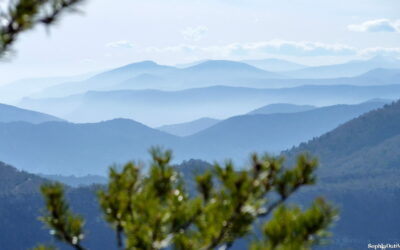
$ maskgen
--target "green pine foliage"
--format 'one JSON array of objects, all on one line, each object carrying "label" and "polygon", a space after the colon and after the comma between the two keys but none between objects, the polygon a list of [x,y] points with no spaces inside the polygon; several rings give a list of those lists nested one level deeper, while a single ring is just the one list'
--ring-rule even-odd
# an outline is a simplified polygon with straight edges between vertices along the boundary
[{"label": "green pine foliage", "polygon": [[309,209],[303,212],[300,208],[295,206],[291,207],[281,206],[276,210],[272,219],[264,225],[263,230],[264,240],[255,243],[249,248],[253,250],[286,249],[309,249],[314,245],[320,245],[325,243],[324,240],[330,235],[323,229],[328,228],[331,222],[331,218],[334,217],[336,212],[322,199],[316,199]]},{"label": "green pine foliage", "polygon": [[35,250],[56,250],[56,248],[51,246],[40,245],[36,247]]},{"label": "green pine foliage", "polygon": [[53,184],[44,184],[41,189],[41,191],[45,199],[47,213],[40,219],[51,229],[50,234],[54,235],[57,239],[61,241],[72,245],[76,250],[82,250],[83,248],[80,243],[84,236],[83,232],[83,228],[84,220],[79,216],[71,212],[69,206],[64,197],[64,189],[62,185],[58,183]]},{"label": "green pine foliage", "polygon": [[[328,230],[338,212],[320,197],[310,207],[304,211],[297,206],[286,204],[288,199],[301,187],[315,184],[314,172],[318,162],[306,155],[300,155],[294,167],[285,169],[283,158],[253,155],[251,167],[238,172],[232,162],[227,162],[223,165],[215,164],[212,168],[194,176],[198,192],[188,192],[185,177],[170,164],[173,153],[155,148],[151,150],[152,161],[148,175],[141,173],[140,166],[132,162],[128,163],[120,170],[114,167],[110,169],[109,184],[98,192],[100,206],[106,220],[116,232],[116,243],[120,249],[216,249],[220,247],[230,248],[236,240],[253,234],[258,220],[264,216],[264,222],[262,238],[254,241],[250,248],[255,249],[309,249],[324,242],[329,237]],[[46,213],[42,219],[55,237],[77,249],[85,249],[80,243],[84,236],[83,228],[84,220],[71,212],[63,194],[63,187],[59,184],[47,184],[41,189],[46,201]]]}]

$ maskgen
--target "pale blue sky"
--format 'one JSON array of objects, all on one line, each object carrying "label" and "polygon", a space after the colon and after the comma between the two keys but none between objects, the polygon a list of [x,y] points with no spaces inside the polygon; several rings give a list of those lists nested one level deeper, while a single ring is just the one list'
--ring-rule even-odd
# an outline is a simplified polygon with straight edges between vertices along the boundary
[{"label": "pale blue sky", "polygon": [[37,29],[22,36],[15,47],[17,52],[9,62],[0,63],[1,84],[14,79],[29,77],[72,75],[101,70],[141,60],[153,60],[163,64],[173,64],[205,59],[256,59],[273,57],[290,59],[294,61],[313,65],[341,62],[351,59],[364,58],[377,54],[387,54],[400,57],[400,1],[395,0],[229,0],[89,0],[84,7],[84,15],[68,16],[48,34],[42,29]]}]

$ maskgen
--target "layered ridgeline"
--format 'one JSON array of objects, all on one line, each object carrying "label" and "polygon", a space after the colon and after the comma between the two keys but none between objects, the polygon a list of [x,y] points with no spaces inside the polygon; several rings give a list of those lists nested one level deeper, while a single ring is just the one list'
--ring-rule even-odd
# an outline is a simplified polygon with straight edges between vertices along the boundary
[{"label": "layered ridgeline", "polygon": [[114,163],[127,161],[133,159],[141,159],[146,160],[148,150],[151,146],[166,145],[176,148],[179,138],[156,130],[131,120],[118,119],[105,122],[89,124],[76,124],[64,122],[50,122],[39,124],[33,124],[24,122],[6,123],[0,123],[0,131],[2,142],[0,146],[0,159],[26,170],[36,173],[74,175],[99,174],[104,175],[108,166]]},{"label": "layered ridgeline", "polygon": [[6,84],[0,86],[0,98],[1,102],[13,103],[18,102],[21,98],[37,94],[49,88],[62,84],[66,82],[77,81],[82,81],[94,75],[99,74],[97,73],[84,74],[84,75],[64,77],[53,77],[35,78],[23,79],[19,80]]},{"label": "layered ridgeline", "polygon": [[[221,120],[210,118],[201,118],[196,120],[188,122],[177,124],[165,125],[157,128],[157,129],[167,133],[183,137],[192,135],[215,125],[221,121]],[[261,107],[254,110],[248,113],[249,115],[254,114],[264,114],[287,113],[293,113],[311,110],[317,107],[308,105],[303,105],[287,104],[282,103],[280,104],[272,104]]]},{"label": "layered ridgeline", "polygon": [[[368,60],[360,61],[354,61],[343,64],[314,67],[307,67],[280,60],[272,59],[242,62],[228,61],[203,61],[186,68],[181,68],[163,65],[148,61],[134,63],[100,73],[93,76],[88,75],[84,78],[33,79],[9,84],[0,88],[5,95],[0,95],[1,98],[7,98],[11,96],[15,99],[19,99],[25,96],[31,96],[43,98],[56,97],[64,97],[70,95],[80,94],[90,91],[106,91],[132,89],[143,89],[180,90],[191,88],[201,88],[218,85],[241,87],[266,88],[273,88],[292,87],[306,85],[378,85],[397,84],[399,79],[400,60],[392,58],[377,57]],[[61,79],[66,81],[60,83]]]},{"label": "layered ridgeline", "polygon": [[98,174],[103,176],[109,164],[125,162],[134,159],[148,160],[148,149],[152,146],[162,146],[174,150],[176,161],[195,158],[211,161],[231,158],[241,163],[245,161],[251,152],[279,152],[327,132],[339,125],[366,112],[383,106],[385,102],[377,101],[353,105],[338,105],[313,109],[309,111],[292,113],[245,115],[229,118],[193,135],[185,137],[178,137],[146,126],[135,121],[124,119],[117,119],[99,123],[77,124],[62,122],[50,122],[39,124],[33,124],[24,122],[6,123],[0,123],[0,131],[2,142],[0,146],[0,159],[30,172],[51,174],[76,175]]},{"label": "layered ridgeline", "polygon": [[274,72],[278,72],[293,71],[303,69],[309,67],[309,66],[304,65],[285,60],[281,59],[269,58],[268,59],[250,60],[245,60],[242,62],[252,65],[261,69]]},{"label": "layered ridgeline", "polygon": [[[310,66],[308,66],[300,64],[286,60],[274,58],[266,58],[266,59],[244,60],[240,62],[245,63],[264,70],[272,72],[284,72],[297,70],[306,68]],[[188,68],[209,61],[207,60],[198,60],[200,61],[195,61],[184,64],[177,64],[176,67],[179,68]]]},{"label": "layered ridgeline", "polygon": [[75,122],[96,122],[118,118],[129,118],[151,126],[157,127],[167,124],[175,124],[198,119],[204,117],[211,117],[217,119],[223,119],[248,112],[257,108],[274,103],[289,103],[301,105],[327,106],[342,103],[350,104],[364,102],[371,99],[380,98],[393,100],[400,98],[400,84],[395,85],[369,86],[336,85],[332,86],[305,86],[293,88],[267,89],[242,88],[221,86],[175,91],[145,90],[130,90],[94,92],[62,98],[38,99],[24,99],[19,106],[54,115]]},{"label": "layered ridgeline", "polygon": [[398,69],[400,68],[400,60],[394,57],[380,56],[376,56],[367,60],[356,60],[341,64],[312,67],[306,68],[285,73],[288,75],[297,78],[327,78],[348,77],[359,75],[367,72],[368,71],[373,70],[377,68]]},{"label": "layered ridgeline", "polygon": [[0,122],[15,122],[22,121],[36,124],[45,122],[54,121],[62,121],[62,119],[49,115],[42,113],[24,109],[18,108],[14,106],[4,104],[0,104]]},{"label": "layered ridgeline", "polygon": [[283,77],[278,74],[263,70],[241,62],[218,60],[215,61],[211,60],[186,68],[178,68],[170,66],[160,65],[151,61],[146,61],[129,64],[94,76],[84,81],[68,82],[43,90],[38,96],[62,96],[80,93],[92,90],[140,89],[147,89],[151,88],[160,89],[180,89],[210,86],[218,84],[221,85],[225,84],[235,86],[243,86],[244,82]]},{"label": "layered ridgeline", "polygon": [[259,114],[237,116],[224,120],[209,128],[191,136],[184,138],[186,144],[191,149],[190,156],[207,160],[222,159],[228,157],[241,162],[249,155],[253,152],[263,152],[278,153],[282,150],[290,148],[329,131],[355,117],[384,105],[384,102],[368,102],[356,105],[337,105],[318,108],[308,111],[293,113]]}]

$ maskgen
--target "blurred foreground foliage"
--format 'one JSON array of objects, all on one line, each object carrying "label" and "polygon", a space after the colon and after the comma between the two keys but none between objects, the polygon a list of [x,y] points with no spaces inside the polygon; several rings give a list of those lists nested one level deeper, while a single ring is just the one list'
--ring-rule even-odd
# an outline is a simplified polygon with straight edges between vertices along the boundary
[{"label": "blurred foreground foliage", "polygon": [[10,0],[1,4],[0,11],[0,57],[4,56],[5,53],[8,52],[20,33],[30,30],[39,25],[43,25],[48,26],[53,24],[58,21],[64,12],[74,12],[78,11],[77,6],[85,0]]},{"label": "blurred foreground foliage", "polygon": [[[195,177],[197,192],[190,192],[186,189],[184,176],[170,165],[172,153],[155,148],[151,150],[152,161],[148,175],[142,175],[139,166],[131,162],[127,164],[120,171],[116,167],[110,168],[109,183],[98,192],[99,202],[106,221],[115,229],[117,246],[122,249],[214,249],[231,247],[236,240],[252,234],[255,238],[248,248],[257,250],[278,249],[309,249],[313,246],[323,244],[329,237],[328,230],[338,213],[336,209],[321,198],[317,199],[305,210],[295,205],[287,205],[287,199],[301,187],[315,184],[315,172],[318,162],[306,155],[300,155],[292,168],[284,168],[284,158],[253,155],[251,167],[243,170],[237,170],[231,162],[227,162],[223,165],[215,164],[213,168]],[[84,219],[71,211],[65,198],[62,185],[55,183],[43,185],[42,190],[46,204],[46,210],[42,220],[49,228],[51,233],[59,240],[79,250],[86,249],[81,245],[84,238]],[[261,217],[265,217],[260,236],[255,236],[257,222]],[[45,246],[38,246],[38,250],[52,249]]]}]

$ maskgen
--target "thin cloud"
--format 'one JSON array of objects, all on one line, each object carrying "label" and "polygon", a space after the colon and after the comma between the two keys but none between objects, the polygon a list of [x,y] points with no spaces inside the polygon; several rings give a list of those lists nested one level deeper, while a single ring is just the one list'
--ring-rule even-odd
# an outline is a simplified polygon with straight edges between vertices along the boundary
[{"label": "thin cloud", "polygon": [[212,56],[222,56],[220,57],[234,56],[269,55],[305,56],[348,56],[357,54],[357,50],[350,46],[339,44],[327,44],[315,42],[299,42],[279,40],[247,43],[233,43],[224,45],[206,46],[202,46],[183,44],[173,46],[161,47],[150,47],[146,49],[147,52],[160,53],[166,53],[170,52],[175,53],[179,52],[186,53],[197,53],[206,54]]},{"label": "thin cloud", "polygon": [[311,42],[307,41],[299,42],[280,40],[273,40],[269,41],[244,43],[234,43],[222,45],[201,46],[190,44],[182,44],[164,47],[148,47],[144,49],[145,52],[151,54],[180,54],[187,57],[206,58],[244,58],[266,56],[284,56],[307,57],[321,57],[332,56],[336,57],[345,56],[373,56],[378,55],[400,57],[400,47],[377,47],[357,48],[343,44],[331,44],[316,42]]},{"label": "thin cloud", "polygon": [[400,32],[400,20],[395,21],[391,21],[388,19],[378,19],[374,20],[371,20],[364,22],[360,24],[353,24],[348,26],[349,31],[362,32]]},{"label": "thin cloud", "polygon": [[188,27],[181,31],[182,36],[183,34],[184,39],[188,41],[192,41],[196,42],[202,39],[208,32],[208,28],[206,26],[200,25],[202,26],[192,27]]},{"label": "thin cloud", "polygon": [[350,46],[345,45],[341,44],[329,44],[317,42],[313,42],[305,41],[299,42],[280,40],[270,40],[272,41],[259,42],[243,44],[235,44],[230,46],[231,50],[231,53],[235,54],[240,55],[248,53],[267,54],[285,55],[296,56],[346,56],[355,54],[356,49]]},{"label": "thin cloud", "polygon": [[361,55],[370,56],[377,56],[375,55],[385,56],[400,57],[400,47],[398,48],[379,47],[371,47],[373,48],[369,48],[361,50],[360,53]]},{"label": "thin cloud", "polygon": [[134,44],[130,42],[127,40],[121,40],[119,41],[111,42],[107,44],[106,43],[106,47],[113,48],[124,48],[129,49],[134,47]]}]

